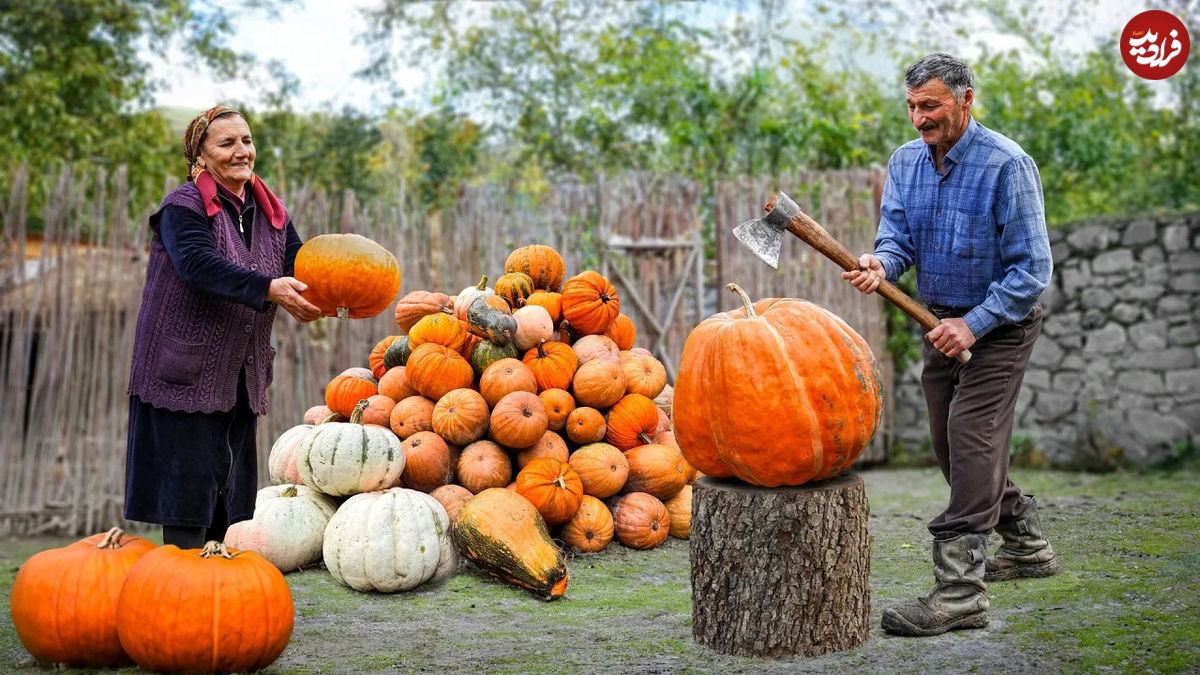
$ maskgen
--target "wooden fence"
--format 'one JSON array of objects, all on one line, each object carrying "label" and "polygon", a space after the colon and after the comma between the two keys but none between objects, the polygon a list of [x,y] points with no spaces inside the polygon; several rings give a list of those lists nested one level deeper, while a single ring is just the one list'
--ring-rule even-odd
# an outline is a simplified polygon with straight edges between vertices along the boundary
[{"label": "wooden fence", "polygon": [[[786,190],[854,251],[870,249],[882,175],[876,172],[838,172],[716,184],[706,198],[704,187],[680,178],[631,175],[595,183],[563,182],[544,196],[529,196],[500,185],[469,186],[451,209],[430,215],[398,204],[360,203],[349,192],[336,197],[303,188],[282,196],[303,239],[324,232],[356,232],[375,239],[397,255],[403,274],[401,292],[434,288],[451,294],[478,281],[480,275],[499,276],[509,250],[530,243],[547,243],[563,253],[569,275],[593,265],[614,280],[638,329],[638,344],[653,349],[673,374],[688,332],[708,314],[735,307],[735,299],[719,287],[736,280],[753,296],[802,296],[832,309],[862,333],[880,358],[886,355],[880,302],[851,291],[836,278],[837,269],[796,242],[785,239],[780,272],[772,272],[740,247],[729,232],[739,221],[754,216],[777,187]],[[41,237],[28,235],[26,204],[30,178],[17,173],[0,208],[0,406],[10,417],[0,428],[0,536],[46,533],[88,534],[125,521],[122,517],[129,364],[148,251],[147,206],[136,220],[127,219],[130,198],[121,173],[84,177],[65,172],[53,178]],[[272,337],[277,349],[270,412],[259,420],[260,478],[266,480],[266,457],[273,440],[322,400],[325,382],[347,367],[363,365],[374,342],[396,331],[390,310],[369,320],[299,323],[281,311]],[[887,437],[881,432],[863,457],[877,462],[886,458]],[[700,213],[713,213],[713,222],[703,223]],[[881,373],[890,377],[890,367],[881,361]]]}]

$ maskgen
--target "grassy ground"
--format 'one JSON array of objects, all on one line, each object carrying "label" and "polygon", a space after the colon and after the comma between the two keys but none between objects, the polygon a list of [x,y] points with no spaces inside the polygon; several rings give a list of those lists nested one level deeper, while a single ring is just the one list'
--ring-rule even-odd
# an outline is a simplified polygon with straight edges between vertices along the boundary
[{"label": "grassy ground", "polygon": [[[935,468],[863,472],[871,504],[873,629],[865,645],[857,649],[810,659],[775,661],[722,656],[693,644],[687,542],[673,539],[657,551],[635,552],[615,545],[600,554],[570,559],[571,584],[566,599],[549,604],[467,568],[440,586],[394,595],[363,594],[341,587],[322,569],[288,574],[298,614],[290,646],[267,672],[294,673],[481,671],[494,672],[981,672],[985,673],[1106,672],[1153,673],[1198,672],[1200,665],[1200,472],[1087,474],[1017,471],[1013,479],[1042,501],[1042,523],[1059,555],[1064,572],[1047,579],[990,584],[991,624],[988,628],[922,639],[892,638],[878,629],[879,614],[888,604],[924,592],[932,581],[925,521],[943,508],[948,492]],[[62,539],[0,540],[0,671],[30,672],[36,669],[17,639],[8,614],[8,592],[20,563],[38,550],[67,543]]]}]

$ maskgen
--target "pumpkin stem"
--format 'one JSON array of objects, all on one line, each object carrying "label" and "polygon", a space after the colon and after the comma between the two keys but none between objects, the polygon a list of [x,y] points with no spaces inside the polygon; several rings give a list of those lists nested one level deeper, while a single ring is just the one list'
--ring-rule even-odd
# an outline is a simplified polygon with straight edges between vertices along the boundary
[{"label": "pumpkin stem", "polygon": [[546,358],[546,354],[544,349],[544,345],[546,341],[545,339],[540,339],[537,346],[538,354],[539,358]]},{"label": "pumpkin stem", "polygon": [[350,319],[350,309],[347,307],[340,307],[339,305],[336,309],[337,318],[342,319]]},{"label": "pumpkin stem", "polygon": [[646,444],[652,444],[653,442],[652,438],[647,437],[645,433],[638,433],[638,438]]},{"label": "pumpkin stem", "polygon": [[284,491],[280,493],[280,497],[288,498],[292,498],[298,496],[298,491],[296,485],[291,485],[284,490]]},{"label": "pumpkin stem", "polygon": [[564,476],[560,475],[552,482],[556,485],[562,490],[566,490]]},{"label": "pumpkin stem", "polygon": [[481,291],[486,290],[487,286],[486,287],[487,279],[487,274],[482,275],[481,280],[475,289]]},{"label": "pumpkin stem", "polygon": [[337,421],[343,417],[338,413],[334,412],[317,424],[323,424]]},{"label": "pumpkin stem", "polygon": [[213,540],[206,543],[200,553],[201,558],[219,557],[229,559],[234,557],[229,551],[224,543]]},{"label": "pumpkin stem", "polygon": [[350,418],[350,423],[355,424],[363,424],[362,419],[366,409],[369,405],[369,399],[361,399],[357,404]]},{"label": "pumpkin stem", "polygon": [[753,302],[742,288],[735,283],[730,283],[726,285],[727,289],[739,295],[747,312],[747,317],[756,317],[757,315],[754,309]]},{"label": "pumpkin stem", "polygon": [[104,537],[95,547],[99,549],[119,549],[121,545],[120,541],[124,533],[122,529],[118,527],[113,527],[106,533]]}]

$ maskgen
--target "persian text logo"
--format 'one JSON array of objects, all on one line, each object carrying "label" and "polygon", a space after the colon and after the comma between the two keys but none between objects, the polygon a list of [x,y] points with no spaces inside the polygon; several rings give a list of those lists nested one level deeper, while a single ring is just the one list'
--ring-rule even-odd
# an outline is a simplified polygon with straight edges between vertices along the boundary
[{"label": "persian text logo", "polygon": [[1182,68],[1188,57],[1190,49],[1190,37],[1184,24],[1173,14],[1160,10],[1148,10],[1137,15],[1127,23],[1121,35],[1119,46],[1123,60],[1129,69],[1137,75],[1145,79],[1160,80],[1172,76]]}]

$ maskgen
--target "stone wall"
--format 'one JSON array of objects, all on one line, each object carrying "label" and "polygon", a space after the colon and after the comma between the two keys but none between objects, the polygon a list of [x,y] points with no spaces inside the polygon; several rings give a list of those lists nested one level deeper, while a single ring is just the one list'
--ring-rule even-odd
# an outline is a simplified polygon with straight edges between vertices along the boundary
[{"label": "stone wall", "polygon": [[[1200,446],[1200,213],[1081,223],[1050,232],[1055,267],[1051,285],[1042,298],[1046,317],[1017,403],[1016,440],[1058,465],[1098,468],[1126,465],[1150,466],[1174,455],[1186,443]],[[910,455],[928,448],[928,423],[919,381],[920,363],[897,375],[895,438]]]}]

